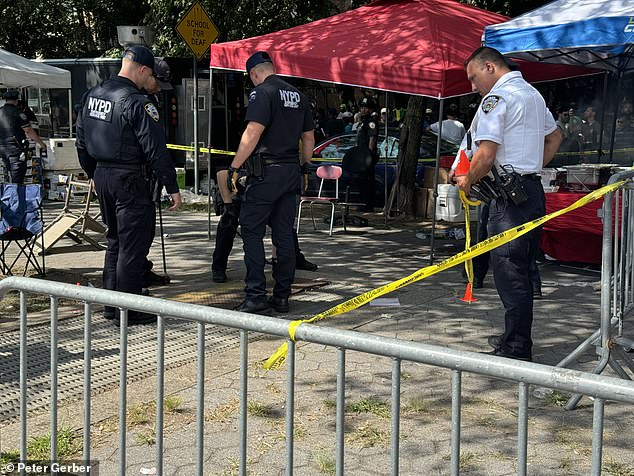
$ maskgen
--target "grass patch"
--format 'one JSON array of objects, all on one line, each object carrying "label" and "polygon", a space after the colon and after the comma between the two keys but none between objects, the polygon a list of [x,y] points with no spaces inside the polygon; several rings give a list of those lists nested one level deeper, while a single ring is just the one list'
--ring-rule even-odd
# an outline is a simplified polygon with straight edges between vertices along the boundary
[{"label": "grass patch", "polygon": [[605,474],[609,476],[634,476],[634,467],[621,463],[614,461],[609,461],[604,464],[602,469]]},{"label": "grass patch", "polygon": [[564,393],[556,390],[546,396],[544,400],[549,405],[559,407],[564,407],[570,397],[570,394]]},{"label": "grass patch", "polygon": [[429,404],[425,401],[423,397],[414,397],[409,400],[407,404],[402,407],[401,412],[402,414],[415,413],[423,413],[429,411]]},{"label": "grass patch", "polygon": [[282,394],[282,389],[277,385],[273,383],[269,383],[265,387],[267,391],[275,395],[278,395]]},{"label": "grass patch", "polygon": [[474,453],[470,452],[460,452],[459,465],[461,470],[465,470],[473,465],[477,462],[477,457]]},{"label": "grass patch", "polygon": [[247,413],[252,416],[264,417],[265,418],[271,416],[271,411],[269,407],[262,403],[254,400],[247,402]]},{"label": "grass patch", "polygon": [[234,415],[238,413],[239,407],[239,400],[232,400],[227,403],[219,406],[205,414],[205,420],[208,421],[220,422],[224,423],[229,421]]},{"label": "grass patch", "polygon": [[325,399],[323,403],[323,406],[328,410],[336,410],[336,405],[337,407],[336,401],[333,399]]},{"label": "grass patch", "polygon": [[19,462],[20,457],[20,453],[19,450],[12,450],[4,452],[0,452],[0,466],[5,467],[3,466],[10,462],[16,463],[14,462]]},{"label": "grass patch", "polygon": [[380,429],[368,423],[355,429],[346,439],[351,444],[359,446],[361,448],[375,447],[380,445],[385,446],[389,439],[389,435],[387,431]]},{"label": "grass patch", "polygon": [[164,400],[164,410],[168,413],[178,413],[182,410],[180,408],[182,404],[182,398],[175,396],[167,396]]},{"label": "grass patch", "polygon": [[370,397],[366,398],[363,398],[355,402],[350,403],[345,406],[345,411],[349,413],[355,413],[359,414],[364,413],[371,413],[381,417],[388,418],[390,417],[390,409],[387,403],[381,400],[377,397]]},{"label": "grass patch", "polygon": [[149,408],[149,404],[140,404],[135,406],[128,409],[127,414],[127,424],[134,426],[145,424],[150,422],[151,409]]},{"label": "grass patch", "polygon": [[[74,431],[68,427],[63,427],[59,429],[57,437],[57,455],[60,460],[74,456],[81,452],[82,448],[82,440],[81,436],[76,435]],[[39,437],[32,437],[27,444],[27,455],[28,459],[46,461],[50,459],[50,451],[51,437],[50,433]]]},{"label": "grass patch", "polygon": [[141,431],[136,434],[136,439],[139,444],[149,446],[156,444],[156,432],[155,427],[148,427]]},{"label": "grass patch", "polygon": [[217,473],[221,476],[238,476],[239,472],[239,465],[240,467],[239,459],[236,457],[230,457],[228,460],[228,468],[223,471],[222,473]]},{"label": "grass patch", "polygon": [[336,475],[336,463],[335,459],[331,454],[324,450],[321,450],[314,453],[314,460],[316,469],[322,474],[331,475]]}]

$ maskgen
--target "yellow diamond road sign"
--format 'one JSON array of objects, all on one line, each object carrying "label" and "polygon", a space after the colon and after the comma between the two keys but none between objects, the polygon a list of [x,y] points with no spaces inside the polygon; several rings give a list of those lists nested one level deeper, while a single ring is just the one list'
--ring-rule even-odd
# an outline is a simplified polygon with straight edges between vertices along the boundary
[{"label": "yellow diamond road sign", "polygon": [[196,0],[176,26],[176,30],[184,40],[196,58],[200,60],[206,52],[213,41],[217,38],[219,31],[200,3]]}]

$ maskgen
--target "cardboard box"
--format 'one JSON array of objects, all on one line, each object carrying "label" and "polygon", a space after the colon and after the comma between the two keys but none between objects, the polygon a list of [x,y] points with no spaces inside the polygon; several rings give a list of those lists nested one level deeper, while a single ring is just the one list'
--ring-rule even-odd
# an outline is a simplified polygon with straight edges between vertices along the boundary
[{"label": "cardboard box", "polygon": [[[434,188],[434,181],[435,167],[425,167],[424,172],[423,188]],[[443,168],[439,168],[438,184],[445,184],[449,183],[448,177],[449,169]]]}]

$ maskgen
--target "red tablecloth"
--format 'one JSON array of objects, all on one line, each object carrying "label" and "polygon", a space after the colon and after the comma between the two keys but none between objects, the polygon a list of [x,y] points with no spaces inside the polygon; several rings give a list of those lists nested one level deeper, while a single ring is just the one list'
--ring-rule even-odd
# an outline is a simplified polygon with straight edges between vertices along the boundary
[{"label": "red tablecloth", "polygon": [[[550,221],[544,224],[541,239],[541,249],[550,256],[561,261],[601,264],[602,255],[602,223],[597,214],[597,210],[603,205],[603,199],[599,199]],[[546,194],[546,212],[550,213],[565,208],[585,195],[581,193],[557,192]]]}]

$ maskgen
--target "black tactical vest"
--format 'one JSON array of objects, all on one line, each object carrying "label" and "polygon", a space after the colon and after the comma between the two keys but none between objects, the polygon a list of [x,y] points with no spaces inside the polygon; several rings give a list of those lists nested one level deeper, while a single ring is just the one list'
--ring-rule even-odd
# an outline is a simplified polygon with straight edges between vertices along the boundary
[{"label": "black tactical vest", "polygon": [[84,139],[88,153],[99,162],[118,162],[124,165],[145,164],[145,157],[134,132],[129,122],[129,101],[139,100],[137,101],[148,102],[133,85],[111,79],[92,89],[86,96],[82,112],[84,124]]}]

